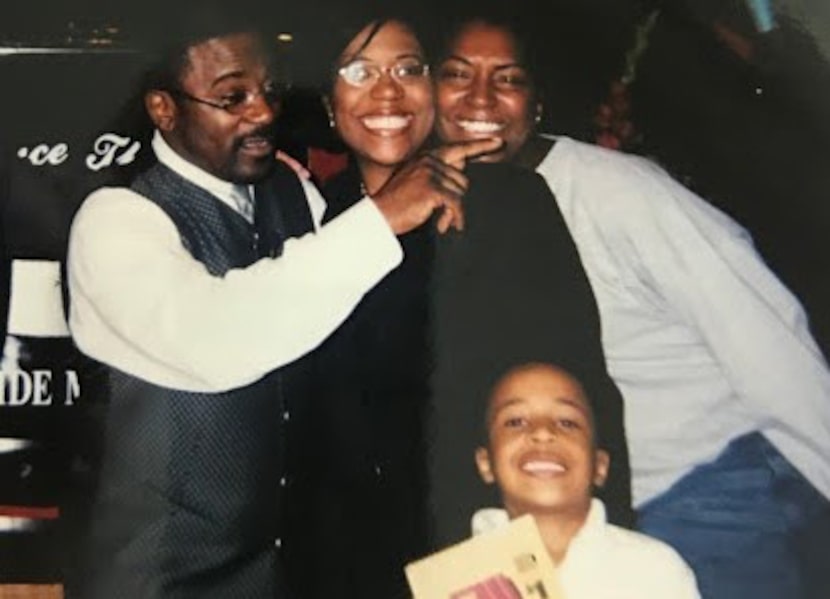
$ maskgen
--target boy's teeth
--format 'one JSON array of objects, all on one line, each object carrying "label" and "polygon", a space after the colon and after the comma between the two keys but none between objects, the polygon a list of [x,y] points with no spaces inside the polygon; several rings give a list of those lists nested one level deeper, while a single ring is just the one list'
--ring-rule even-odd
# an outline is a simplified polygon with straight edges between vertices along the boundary
[{"label": "boy's teeth", "polygon": [[500,123],[487,121],[477,121],[463,120],[458,123],[465,130],[475,133],[493,133],[502,129],[503,127]]},{"label": "boy's teeth", "polygon": [[363,124],[370,129],[399,129],[403,128],[408,124],[409,120],[407,117],[398,115],[387,115],[383,116],[364,117]]},{"label": "boy's teeth", "polygon": [[535,473],[557,473],[564,472],[565,468],[559,463],[551,461],[529,461],[522,466],[522,469],[528,472]]}]

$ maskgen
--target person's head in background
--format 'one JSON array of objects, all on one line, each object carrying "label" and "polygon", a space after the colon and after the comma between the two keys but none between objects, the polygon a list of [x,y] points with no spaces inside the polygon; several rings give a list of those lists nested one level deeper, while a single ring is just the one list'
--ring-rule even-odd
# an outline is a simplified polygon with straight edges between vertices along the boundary
[{"label": "person's head in background", "polygon": [[532,135],[542,115],[542,103],[535,80],[536,67],[532,61],[534,54],[515,33],[515,27],[505,19],[490,16],[473,18],[461,21],[449,30],[443,43],[434,71],[436,98],[436,133],[442,143],[497,136],[506,141],[503,151],[486,156],[481,160],[493,162],[508,160],[516,160]]},{"label": "person's head in background", "polygon": [[274,149],[272,124],[280,109],[280,89],[272,71],[272,63],[262,37],[247,20],[211,8],[192,15],[171,33],[174,42],[165,42],[145,83],[144,104],[153,124],[170,147],[184,159],[220,179],[238,183],[247,183],[260,180],[268,174],[273,164]]},{"label": "person's head in background", "polygon": [[479,447],[475,454],[476,465],[483,482],[498,486],[504,507],[511,519],[529,513],[539,521],[553,522],[574,534],[584,522],[590,510],[594,489],[603,486],[610,467],[610,455],[599,447],[591,404],[580,382],[566,371],[555,365],[542,363],[528,363],[511,368],[495,384],[489,397],[486,412],[486,446]]},{"label": "person's head in background", "polygon": [[415,155],[430,134],[434,119],[432,87],[424,51],[412,27],[402,19],[389,17],[368,21],[339,49],[331,71],[332,78],[327,98],[332,126],[353,153],[367,192],[374,193],[386,182],[398,166]]}]

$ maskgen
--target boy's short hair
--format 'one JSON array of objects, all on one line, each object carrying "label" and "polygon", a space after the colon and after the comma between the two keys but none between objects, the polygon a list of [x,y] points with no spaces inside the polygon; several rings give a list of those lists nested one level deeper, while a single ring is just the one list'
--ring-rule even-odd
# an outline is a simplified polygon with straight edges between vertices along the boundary
[{"label": "boy's short hair", "polygon": [[578,377],[569,370],[557,364],[542,361],[536,362],[531,361],[516,364],[503,371],[490,382],[485,400],[484,418],[480,432],[480,445],[485,447],[489,445],[489,431],[492,414],[493,395],[497,386],[509,376],[539,368],[548,368],[562,372],[578,383],[582,390],[588,412],[590,426],[595,448],[602,449],[603,445],[599,427],[597,426],[593,401],[585,385]]}]

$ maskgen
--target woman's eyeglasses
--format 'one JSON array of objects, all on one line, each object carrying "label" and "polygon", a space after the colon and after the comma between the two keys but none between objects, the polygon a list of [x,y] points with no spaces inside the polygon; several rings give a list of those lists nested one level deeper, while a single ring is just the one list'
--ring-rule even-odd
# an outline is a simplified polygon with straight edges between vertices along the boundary
[{"label": "woman's eyeglasses", "polygon": [[383,74],[387,74],[400,84],[416,83],[429,75],[429,66],[422,62],[415,60],[401,61],[389,66],[382,67],[375,63],[360,59],[356,59],[337,69],[337,74],[349,85],[360,88],[372,85],[378,81]]}]

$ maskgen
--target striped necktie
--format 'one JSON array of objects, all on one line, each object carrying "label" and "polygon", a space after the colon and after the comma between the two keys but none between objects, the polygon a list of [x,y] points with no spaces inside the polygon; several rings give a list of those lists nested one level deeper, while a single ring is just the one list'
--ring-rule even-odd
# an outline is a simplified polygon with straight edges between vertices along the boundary
[{"label": "striped necktie", "polygon": [[249,191],[248,186],[244,185],[234,185],[232,193],[232,197],[239,212],[249,223],[253,224],[254,220],[254,201]]}]

